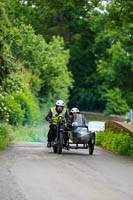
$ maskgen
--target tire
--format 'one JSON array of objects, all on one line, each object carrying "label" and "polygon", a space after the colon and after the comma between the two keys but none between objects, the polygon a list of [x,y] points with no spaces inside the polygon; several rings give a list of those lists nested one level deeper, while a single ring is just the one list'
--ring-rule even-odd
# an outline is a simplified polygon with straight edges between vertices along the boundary
[{"label": "tire", "polygon": [[53,149],[54,153],[57,153],[57,146],[54,146]]},{"label": "tire", "polygon": [[63,133],[59,133],[59,139],[58,150],[58,154],[62,154],[63,142]]},{"label": "tire", "polygon": [[89,146],[89,155],[93,155],[94,148],[94,144],[90,143]]}]

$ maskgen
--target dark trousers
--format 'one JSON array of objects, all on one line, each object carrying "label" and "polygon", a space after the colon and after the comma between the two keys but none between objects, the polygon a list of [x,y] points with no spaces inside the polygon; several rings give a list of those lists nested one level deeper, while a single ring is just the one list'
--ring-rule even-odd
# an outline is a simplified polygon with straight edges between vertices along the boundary
[{"label": "dark trousers", "polygon": [[55,138],[57,129],[56,125],[51,124],[49,128],[50,128],[48,134],[48,142],[51,142],[53,138],[54,136]]},{"label": "dark trousers", "polygon": [[[56,135],[57,128],[56,125],[51,124],[49,128],[50,128],[48,134],[48,142],[51,142],[52,140]],[[64,140],[64,141],[66,144],[69,139],[67,131],[66,130],[68,129],[65,129]]]}]

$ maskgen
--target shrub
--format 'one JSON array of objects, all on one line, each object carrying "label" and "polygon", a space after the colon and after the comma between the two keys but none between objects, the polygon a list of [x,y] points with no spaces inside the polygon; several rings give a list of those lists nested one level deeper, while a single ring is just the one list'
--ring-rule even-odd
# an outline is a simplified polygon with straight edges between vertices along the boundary
[{"label": "shrub", "polygon": [[28,88],[26,89],[25,90],[18,93],[14,94],[14,98],[17,103],[19,104],[24,113],[24,116],[23,125],[27,124],[31,125],[35,125],[41,122],[42,118],[42,115],[41,115],[39,106],[35,98]]},{"label": "shrub", "polygon": [[3,123],[1,124],[0,125],[0,150],[4,150],[8,144],[8,142],[9,142],[11,138],[9,134],[10,132],[9,126],[7,124]]},{"label": "shrub", "polygon": [[101,131],[97,133],[96,136],[96,143],[97,145],[101,145],[101,144],[104,139],[104,133],[105,132]]},{"label": "shrub", "polygon": [[3,83],[2,87],[0,87],[0,120],[8,122],[13,125],[21,124],[25,125],[26,124],[34,125],[41,122],[42,116],[40,112],[40,108],[39,108],[37,100],[31,92],[28,84],[26,83],[24,83],[23,76],[20,80],[20,74],[19,76],[14,74],[14,78],[8,77]]},{"label": "shrub", "polygon": [[96,143],[97,145],[101,145],[109,150],[114,151],[112,152],[117,152],[124,155],[133,155],[133,139],[132,137],[127,134],[129,133],[120,132],[122,133],[116,133],[109,131],[105,130],[107,131],[100,131],[100,132],[96,134]]}]

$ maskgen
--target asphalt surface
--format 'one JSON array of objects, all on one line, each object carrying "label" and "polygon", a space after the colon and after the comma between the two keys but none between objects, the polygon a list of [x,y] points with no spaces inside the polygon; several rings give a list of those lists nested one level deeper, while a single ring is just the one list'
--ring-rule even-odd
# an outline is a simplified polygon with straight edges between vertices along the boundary
[{"label": "asphalt surface", "polygon": [[133,200],[133,159],[125,156],[121,156],[105,150],[99,147],[95,147],[94,155],[90,156],[89,157],[88,150],[72,150],[68,151],[64,150],[62,155],[54,154],[51,149],[46,149],[46,144],[40,143],[14,143],[9,146],[8,150],[4,151],[0,151],[0,200],[69,200],[80,200],[84,199],[95,200]]}]

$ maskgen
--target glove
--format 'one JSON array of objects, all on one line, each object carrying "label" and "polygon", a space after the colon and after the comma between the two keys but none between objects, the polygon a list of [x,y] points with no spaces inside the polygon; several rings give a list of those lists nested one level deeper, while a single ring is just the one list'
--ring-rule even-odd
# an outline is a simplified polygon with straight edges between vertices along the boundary
[{"label": "glove", "polygon": [[53,121],[51,120],[53,119],[49,118],[47,120],[49,123]]}]

